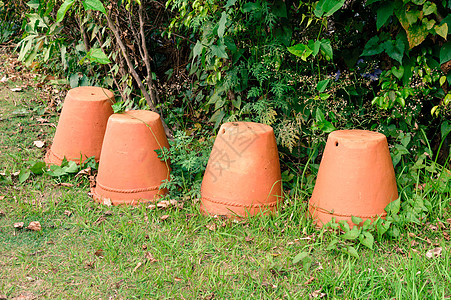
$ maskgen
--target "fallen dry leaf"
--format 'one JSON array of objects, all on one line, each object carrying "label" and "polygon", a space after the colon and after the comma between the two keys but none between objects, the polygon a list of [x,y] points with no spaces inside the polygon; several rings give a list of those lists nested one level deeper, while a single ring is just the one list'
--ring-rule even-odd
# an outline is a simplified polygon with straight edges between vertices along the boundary
[{"label": "fallen dry leaf", "polygon": [[91,167],[88,167],[84,169],[79,171],[76,175],[77,178],[77,176],[88,175],[92,175],[92,171]]},{"label": "fallen dry leaf", "polygon": [[0,78],[0,82],[2,82],[3,83],[8,81],[8,79],[5,75],[4,78],[3,76],[1,80]]},{"label": "fallen dry leaf", "polygon": [[142,263],[140,262],[139,261],[133,270],[133,272],[137,272],[136,271],[140,266],[141,268]]},{"label": "fallen dry leaf", "polygon": [[211,231],[216,231],[217,226],[215,222],[214,224],[213,222],[211,223],[206,225],[207,228]]},{"label": "fallen dry leaf", "polygon": [[168,207],[170,204],[170,202],[165,200],[162,200],[164,201],[159,201],[161,202],[157,203],[157,207],[160,209],[164,209]]},{"label": "fallen dry leaf", "polygon": [[169,218],[171,216],[167,215],[164,215],[159,218],[163,221]]},{"label": "fallen dry leaf", "polygon": [[94,269],[95,265],[95,261],[91,261],[93,262],[88,262],[85,264],[85,268],[90,269]]},{"label": "fallen dry leaf", "polygon": [[72,215],[72,212],[68,210],[66,210],[65,209],[64,214],[69,217]]},{"label": "fallen dry leaf", "polygon": [[254,238],[252,238],[248,236],[246,236],[245,239],[246,242],[253,242]]},{"label": "fallen dry leaf", "polygon": [[145,255],[146,260],[150,262],[151,263],[157,262],[157,261],[150,252],[147,252]]},{"label": "fallen dry leaf", "polygon": [[310,296],[314,298],[322,298],[326,296],[326,294],[325,293],[321,293],[321,289],[320,289],[318,290],[317,290],[311,293]]},{"label": "fallen dry leaf", "polygon": [[177,283],[178,282],[182,281],[182,278],[176,277],[174,277],[174,279]]},{"label": "fallen dry leaf", "polygon": [[103,202],[104,205],[110,207],[108,206],[112,206],[112,204],[111,199],[107,198],[105,198],[104,197]]},{"label": "fallen dry leaf", "polygon": [[26,229],[34,231],[39,231],[41,230],[41,226],[40,222],[37,221],[33,221],[29,223],[29,224],[26,228]]},{"label": "fallen dry leaf", "polygon": [[73,187],[74,185],[75,184],[67,183],[59,183],[56,185],[66,187]]},{"label": "fallen dry leaf", "polygon": [[10,90],[13,92],[18,92],[22,91],[22,88],[18,87],[20,88],[11,88]]},{"label": "fallen dry leaf", "polygon": [[306,281],[302,284],[307,285],[308,285],[312,283],[315,279],[313,276],[311,277]]},{"label": "fallen dry leaf", "polygon": [[0,196],[0,200],[6,199],[4,198],[7,196],[2,196],[4,195]]},{"label": "fallen dry leaf", "polygon": [[27,292],[23,292],[18,296],[14,298],[11,299],[13,300],[32,300],[37,299],[37,295],[36,297],[33,293],[26,291]]},{"label": "fallen dry leaf", "polygon": [[5,212],[0,210],[0,217],[2,217],[6,215]]},{"label": "fallen dry leaf", "polygon": [[156,205],[152,204],[151,204],[147,206],[147,209],[154,210],[156,207]]},{"label": "fallen dry leaf", "polygon": [[105,211],[104,215],[107,216],[109,216],[113,215],[113,212],[110,210],[106,211]]},{"label": "fallen dry leaf", "polygon": [[43,148],[45,144],[45,142],[37,140],[38,141],[34,141],[33,144],[38,148]]},{"label": "fallen dry leaf", "polygon": [[0,300],[7,300],[7,296],[3,294],[0,294]]},{"label": "fallen dry leaf", "polygon": [[178,203],[178,201],[173,199],[172,199],[170,200],[169,201],[170,205],[176,206]]},{"label": "fallen dry leaf", "polygon": [[103,249],[97,249],[99,250],[95,251],[94,255],[99,257],[103,257]]},{"label": "fallen dry leaf", "polygon": [[18,222],[13,224],[14,228],[21,229],[23,228],[24,224],[24,222]]},{"label": "fallen dry leaf", "polygon": [[97,225],[98,225],[105,221],[107,219],[103,216],[101,216],[92,224]]},{"label": "fallen dry leaf", "polygon": [[441,256],[442,251],[442,247],[437,247],[435,248],[430,250],[426,252],[425,256],[428,258],[439,257]]}]

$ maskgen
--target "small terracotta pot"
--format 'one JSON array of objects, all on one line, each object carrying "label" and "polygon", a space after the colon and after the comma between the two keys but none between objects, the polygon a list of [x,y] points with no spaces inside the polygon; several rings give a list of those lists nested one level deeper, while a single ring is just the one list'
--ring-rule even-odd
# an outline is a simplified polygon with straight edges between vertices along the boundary
[{"label": "small terracotta pot", "polygon": [[114,94],[110,91],[100,87],[85,86],[72,89],[67,93],[55,135],[51,146],[44,159],[47,164],[55,164],[60,165],[64,157],[68,160],[79,163],[92,156],[98,161],[100,157],[101,148],[108,118],[113,112],[112,105],[114,102]]},{"label": "small terracotta pot", "polygon": [[169,179],[170,173],[169,163],[162,162],[154,150],[165,147],[169,150],[169,146],[160,117],[156,112],[140,110],[126,112],[122,114],[114,114],[109,118],[103,144],[96,184],[96,188],[92,188],[93,198],[100,203],[110,203],[114,205],[123,204],[134,204],[156,200],[162,195],[167,191],[158,189],[162,180]]},{"label": "small terracotta pot", "polygon": [[322,226],[335,218],[336,221],[345,220],[352,226],[351,216],[374,220],[379,216],[383,217],[387,215],[384,209],[390,202],[398,198],[397,188],[394,170],[388,147],[386,137],[380,133],[362,130],[339,130],[331,133],[328,138],[319,169],[315,187],[309,203],[309,211],[318,226]]},{"label": "small terracotta pot", "polygon": [[211,153],[202,183],[201,194],[201,210],[204,214],[243,217],[250,215],[255,215],[261,212],[266,213],[275,211],[277,205],[282,202],[282,193],[281,176],[277,146],[273,130],[270,126],[248,122],[233,122],[223,124],[220,128]]}]

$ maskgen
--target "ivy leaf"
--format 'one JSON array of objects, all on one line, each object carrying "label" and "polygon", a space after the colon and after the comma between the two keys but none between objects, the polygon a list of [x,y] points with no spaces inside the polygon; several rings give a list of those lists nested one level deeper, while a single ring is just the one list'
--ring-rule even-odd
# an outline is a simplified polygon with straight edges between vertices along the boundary
[{"label": "ivy leaf", "polygon": [[400,209],[400,198],[397,199],[391,202],[386,206],[385,211],[390,215],[397,215]]},{"label": "ivy leaf", "polygon": [[387,21],[390,17],[391,16],[393,15],[394,7],[392,2],[386,2],[388,3],[384,3],[377,11],[377,21],[376,19],[377,30],[379,30]]},{"label": "ivy leaf", "polygon": [[443,45],[442,46],[440,50],[440,64],[443,64],[451,60],[451,40]]},{"label": "ivy leaf", "polygon": [[423,8],[422,10],[425,16],[428,15],[433,14],[437,14],[437,8],[436,4],[429,1],[428,1],[424,3]]},{"label": "ivy leaf", "polygon": [[356,226],[354,226],[351,230],[343,234],[342,237],[343,239],[354,240],[358,238],[360,234],[360,229]]},{"label": "ivy leaf", "polygon": [[193,57],[192,61],[194,62],[195,58],[201,54],[204,47],[203,46],[201,42],[199,41],[198,40],[193,49]]},{"label": "ivy leaf", "polygon": [[363,222],[363,219],[359,217],[353,216],[351,216],[351,218],[352,222],[356,225],[358,225]]},{"label": "ivy leaf", "polygon": [[434,29],[435,33],[439,35],[445,39],[447,38],[448,32],[448,24],[446,23],[441,24],[443,25],[436,25]]},{"label": "ivy leaf", "polygon": [[444,121],[441,125],[441,138],[444,139],[451,131],[451,123],[447,122],[449,121]]},{"label": "ivy leaf", "polygon": [[91,62],[95,62],[101,64],[107,64],[111,63],[111,62],[106,54],[105,54],[101,48],[91,48],[89,52],[88,52],[86,56]]},{"label": "ivy leaf", "polygon": [[302,261],[306,258],[308,257],[308,252],[302,252],[298,254],[297,254],[294,258],[292,262],[293,266],[294,265]]},{"label": "ivy leaf", "polygon": [[46,165],[45,163],[41,161],[37,161],[30,167],[30,171],[37,175],[44,173],[44,172]]},{"label": "ivy leaf", "polygon": [[401,64],[401,66],[398,67],[400,68],[396,68],[394,65],[391,69],[392,74],[397,78],[400,79],[403,77],[404,73],[404,68]]},{"label": "ivy leaf", "polygon": [[223,7],[226,8],[230,7],[234,5],[235,5],[235,4],[237,0],[228,0],[226,5]]},{"label": "ivy leaf", "polygon": [[417,25],[419,24],[415,24],[411,26],[410,26],[406,32],[407,32],[407,36],[409,43],[409,45],[410,49],[411,49],[416,46],[421,44],[426,38],[429,32],[428,33],[427,27],[425,24]]},{"label": "ivy leaf", "polygon": [[252,12],[250,11],[261,9],[261,6],[257,3],[248,2],[243,5],[243,7],[242,11],[245,13]]},{"label": "ivy leaf", "polygon": [[315,8],[314,13],[316,17],[320,18],[324,16],[326,17],[330,16],[337,11],[342,7],[345,1],[346,0],[320,0],[317,4]]},{"label": "ivy leaf", "polygon": [[89,10],[89,9],[102,12],[102,13],[106,15],[106,11],[104,7],[104,6],[100,0],[83,0],[82,2],[85,9],[85,10]]},{"label": "ivy leaf", "polygon": [[359,240],[361,244],[369,248],[369,249],[373,249],[374,238],[372,234],[368,232],[361,232],[363,233],[359,236]]},{"label": "ivy leaf", "polygon": [[219,25],[218,30],[218,34],[219,38],[223,38],[225,30],[225,26],[227,21],[227,16],[226,12],[222,12],[221,17],[218,24]]},{"label": "ivy leaf", "polygon": [[347,247],[346,251],[349,255],[354,257],[358,259],[359,257],[359,255],[357,251],[354,247],[350,246],[348,247]]},{"label": "ivy leaf", "polygon": [[70,8],[74,2],[74,0],[65,0],[64,2],[58,10],[57,12],[57,16],[56,23],[61,22],[63,19],[65,15]]}]

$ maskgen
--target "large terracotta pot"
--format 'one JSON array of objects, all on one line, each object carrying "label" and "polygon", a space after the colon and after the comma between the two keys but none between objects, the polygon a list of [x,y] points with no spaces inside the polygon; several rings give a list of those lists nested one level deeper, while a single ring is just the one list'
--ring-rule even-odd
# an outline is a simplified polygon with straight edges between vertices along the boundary
[{"label": "large terracotta pot", "polygon": [[112,105],[114,102],[114,94],[110,91],[100,87],[85,86],[72,89],[67,93],[55,135],[51,146],[44,159],[47,164],[55,164],[60,165],[64,157],[68,160],[79,163],[92,156],[98,161],[99,159],[107,122],[108,118],[113,112]]},{"label": "large terracotta pot", "polygon": [[160,160],[155,150],[169,147],[160,117],[157,113],[141,110],[136,110],[120,114],[114,114],[109,118],[100,158],[96,187],[92,189],[93,197],[96,201],[115,205],[122,204],[134,204],[156,200],[167,191],[159,188],[162,180],[170,178],[170,168],[168,163]]},{"label": "large terracotta pot", "polygon": [[345,220],[352,226],[351,216],[359,217],[364,220],[369,219],[373,220],[380,216],[384,217],[386,213],[384,209],[390,202],[398,198],[397,188],[394,170],[386,138],[382,133],[360,130],[341,130],[332,132],[329,136],[326,145],[319,169],[315,187],[309,203],[309,211],[318,226],[322,226],[335,218],[336,221]]},{"label": "large terracotta pot", "polygon": [[266,125],[248,122],[232,122],[223,124],[220,128],[211,153],[202,184],[201,193],[201,210],[211,215],[222,215],[243,217],[260,213],[274,212],[278,204],[282,203],[282,193],[281,176],[277,146],[272,128]]}]

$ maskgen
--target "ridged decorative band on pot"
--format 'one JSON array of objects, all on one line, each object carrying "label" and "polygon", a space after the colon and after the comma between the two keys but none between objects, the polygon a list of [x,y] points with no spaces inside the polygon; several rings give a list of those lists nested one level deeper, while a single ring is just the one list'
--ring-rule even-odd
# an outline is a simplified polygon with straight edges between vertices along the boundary
[{"label": "ridged decorative band on pot", "polygon": [[160,117],[157,113],[143,110],[127,111],[122,114],[114,114],[109,118],[104,139],[96,183],[96,187],[92,189],[93,198],[100,203],[110,203],[114,205],[123,204],[134,204],[156,200],[167,191],[159,188],[162,180],[170,178],[170,168],[169,163],[160,160],[155,150],[169,147]]},{"label": "ridged decorative band on pot", "polygon": [[316,182],[312,196],[309,203],[309,211],[318,226],[322,226],[335,218],[336,221],[345,220],[352,226],[351,216],[374,220],[379,217],[383,217],[387,214],[384,209],[392,201],[398,198],[397,188],[394,170],[386,138],[383,134],[364,130],[342,130],[333,132],[329,135],[320,165]]},{"label": "ridged decorative band on pot", "polygon": [[112,105],[114,102],[114,94],[110,91],[100,87],[84,86],[72,89],[67,93],[59,121],[51,148],[47,152],[44,160],[48,164],[55,164],[60,165],[64,157],[68,160],[78,162],[83,161],[87,158],[94,156],[97,162],[99,159],[108,118],[113,112]]},{"label": "ridged decorative band on pot", "polygon": [[261,212],[264,213],[273,212],[282,201],[282,194],[281,175],[278,152],[273,129],[267,125],[249,122],[233,122],[223,124],[220,128],[213,147],[204,176],[201,189],[201,212],[213,215],[220,215],[244,217],[250,215],[255,215]]}]

